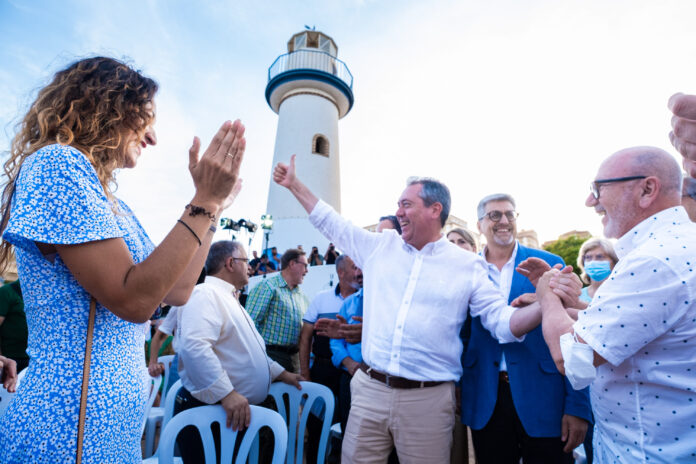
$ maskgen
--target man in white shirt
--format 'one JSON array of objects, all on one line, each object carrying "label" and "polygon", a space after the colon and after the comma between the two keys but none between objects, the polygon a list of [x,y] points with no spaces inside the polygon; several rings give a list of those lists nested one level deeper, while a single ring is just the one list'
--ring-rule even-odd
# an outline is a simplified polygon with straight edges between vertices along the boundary
[{"label": "man in white shirt", "polygon": [[540,322],[538,304],[515,310],[508,306],[488,277],[485,261],[481,257],[457,248],[442,236],[441,229],[449,214],[450,198],[448,188],[435,180],[421,179],[410,182],[398,201],[397,217],[402,229],[402,237],[389,229],[380,234],[372,233],[351,224],[313,194],[296,176],[293,154],[289,166],[279,162],[274,171],[274,181],[290,190],[310,215],[309,219],[325,236],[351,257],[364,272],[363,364],[352,379],[353,398],[342,450],[342,462],[385,462],[392,446],[396,446],[400,461],[406,463],[440,463],[449,461],[455,405],[454,383],[461,375],[462,344],[459,333],[468,311],[481,317],[482,324],[502,342],[516,341]]},{"label": "man in white shirt", "polygon": [[[212,244],[206,262],[207,276],[204,283],[196,286],[190,300],[179,309],[178,332],[179,355],[181,359],[180,375],[183,386],[177,394],[175,413],[197,406],[220,403],[227,413],[227,426],[237,430],[247,427],[250,420],[250,404],[259,404],[266,398],[271,382],[276,379],[300,388],[299,375],[288,372],[266,355],[265,344],[249,315],[241,306],[235,297],[236,289],[248,284],[248,265],[246,253],[240,243],[232,241],[220,241]],[[203,450],[197,432],[186,435],[182,433],[177,441],[185,462],[202,462]]]},{"label": "man in white shirt", "polygon": [[[599,169],[586,203],[602,216],[605,236],[619,239],[614,247],[620,259],[610,276],[598,290],[586,311],[580,313],[577,321],[572,320],[560,306],[556,296],[546,290],[558,271],[547,272],[538,282],[537,291],[542,306],[544,336],[559,369],[578,387],[591,383],[591,399],[595,420],[594,450],[595,462],[696,462],[696,289],[696,224],[691,223],[681,203],[681,171],[675,159],[665,151],[651,147],[634,147],[617,152],[604,161]],[[533,281],[539,274],[538,270],[527,268]]]}]

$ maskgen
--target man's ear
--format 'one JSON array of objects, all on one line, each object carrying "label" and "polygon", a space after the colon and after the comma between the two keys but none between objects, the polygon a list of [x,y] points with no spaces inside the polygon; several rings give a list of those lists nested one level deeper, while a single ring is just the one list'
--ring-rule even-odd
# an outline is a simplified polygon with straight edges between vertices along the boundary
[{"label": "man's ear", "polygon": [[660,180],[654,176],[650,176],[643,180],[640,194],[639,205],[643,208],[647,208],[651,206],[657,199],[659,195],[661,188]]},{"label": "man's ear", "polygon": [[443,208],[441,203],[437,202],[435,202],[430,206],[432,209],[433,213],[433,217],[439,219],[440,216]]}]

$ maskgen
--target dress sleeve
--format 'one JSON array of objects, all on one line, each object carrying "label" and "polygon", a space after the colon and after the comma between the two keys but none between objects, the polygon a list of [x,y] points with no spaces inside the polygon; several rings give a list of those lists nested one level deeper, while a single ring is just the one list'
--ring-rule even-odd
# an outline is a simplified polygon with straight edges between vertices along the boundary
[{"label": "dress sleeve", "polygon": [[17,182],[8,226],[4,234],[5,239],[17,246],[25,248],[32,246],[34,241],[52,244],[76,244],[118,237],[122,237],[124,233],[118,225],[113,208],[100,183],[95,170],[85,155],[73,147],[58,145],[49,145],[29,156],[23,164]]}]

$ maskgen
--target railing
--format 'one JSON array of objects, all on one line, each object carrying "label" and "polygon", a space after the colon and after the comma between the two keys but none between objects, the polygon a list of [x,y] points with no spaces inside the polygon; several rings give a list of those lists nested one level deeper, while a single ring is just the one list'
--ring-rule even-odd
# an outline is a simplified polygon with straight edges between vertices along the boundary
[{"label": "railing", "polygon": [[268,69],[268,79],[270,81],[278,75],[287,71],[304,69],[317,70],[330,74],[340,79],[352,89],[353,77],[345,63],[339,59],[323,51],[302,49],[279,56]]}]

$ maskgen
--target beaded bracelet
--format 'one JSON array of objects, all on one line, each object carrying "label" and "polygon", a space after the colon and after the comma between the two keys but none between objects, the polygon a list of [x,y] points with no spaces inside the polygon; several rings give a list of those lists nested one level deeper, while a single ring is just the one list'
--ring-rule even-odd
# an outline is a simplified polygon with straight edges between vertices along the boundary
[{"label": "beaded bracelet", "polygon": [[205,215],[209,218],[214,222],[216,220],[216,216],[203,208],[203,207],[198,206],[190,204],[185,205],[185,209],[190,209],[189,216]]},{"label": "beaded bracelet", "polygon": [[200,247],[202,244],[202,243],[200,239],[193,229],[187,224],[183,221],[179,219],[176,221],[181,224],[187,228],[196,239],[198,242]]}]

